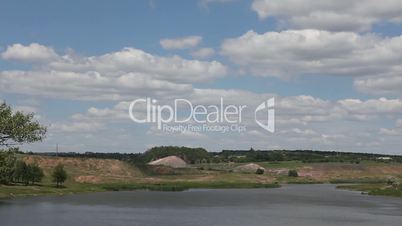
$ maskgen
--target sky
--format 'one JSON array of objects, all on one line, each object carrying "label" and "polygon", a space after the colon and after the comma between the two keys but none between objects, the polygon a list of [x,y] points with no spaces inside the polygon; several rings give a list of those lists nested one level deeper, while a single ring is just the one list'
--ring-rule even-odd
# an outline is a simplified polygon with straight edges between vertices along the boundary
[{"label": "sky", "polygon": [[[219,151],[225,149],[305,149],[398,154],[402,154],[402,3],[397,0],[349,0],[327,1],[299,0],[200,0],[86,1],[40,0],[36,1],[0,0],[0,97],[16,110],[35,114],[35,119],[48,128],[46,139],[39,143],[21,146],[24,151],[45,152],[54,151],[57,144],[60,151],[87,152],[142,152],[153,146],[168,145],[203,147],[210,151]],[[225,105],[248,105],[240,125],[245,131],[167,131],[159,129],[155,123],[135,123],[129,117],[129,106],[133,100],[147,97],[157,100],[158,104],[170,105],[178,98],[185,98],[195,105],[218,105],[222,97]],[[255,122],[254,109],[269,98],[275,98],[275,133],[266,131]],[[185,125],[200,125],[193,120]],[[144,109],[137,110],[139,115],[144,115]],[[171,127],[180,123],[168,122]]]}]

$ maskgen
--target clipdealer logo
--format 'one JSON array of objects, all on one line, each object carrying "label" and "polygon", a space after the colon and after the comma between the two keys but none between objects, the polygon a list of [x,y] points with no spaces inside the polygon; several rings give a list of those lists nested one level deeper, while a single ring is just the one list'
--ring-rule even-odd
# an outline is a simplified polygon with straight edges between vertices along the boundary
[{"label": "clipdealer logo", "polygon": [[[130,103],[128,111],[131,120],[136,123],[154,123],[159,130],[170,131],[174,132],[188,130],[195,132],[205,132],[209,131],[222,132],[226,132],[233,131],[242,132],[246,131],[246,126],[242,124],[245,110],[248,105],[240,105],[226,104],[221,97],[219,105],[195,105],[190,101],[186,99],[174,99],[171,105],[163,104],[165,105],[158,104],[158,100],[147,97],[134,100]],[[270,98],[257,106],[254,112],[254,120],[257,125],[263,129],[272,133],[275,133],[275,102],[274,98]]]}]

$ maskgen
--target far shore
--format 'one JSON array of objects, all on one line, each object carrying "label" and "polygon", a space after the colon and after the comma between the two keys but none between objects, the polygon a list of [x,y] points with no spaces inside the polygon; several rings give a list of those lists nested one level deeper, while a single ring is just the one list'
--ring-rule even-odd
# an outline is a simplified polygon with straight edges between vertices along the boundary
[{"label": "far shore", "polygon": [[[190,189],[222,189],[239,188],[243,189],[256,188],[278,188],[285,184],[335,184],[339,188],[359,191],[371,195],[381,195],[397,197],[402,197],[402,191],[394,188],[389,184],[390,177],[401,178],[402,164],[398,163],[384,163],[365,161],[358,164],[346,163],[305,163],[298,161],[268,162],[258,162],[265,170],[264,174],[234,172],[229,169],[245,163],[235,163],[231,164],[223,163],[212,163],[194,164],[182,169],[173,169],[166,167],[158,167],[145,170],[139,166],[115,159],[82,158],[33,155],[21,155],[24,161],[38,163],[40,167],[44,169],[45,177],[41,183],[26,186],[21,184],[0,185],[0,199],[44,195],[60,195],[95,192],[143,190],[156,191],[182,191]],[[69,175],[67,180],[60,189],[51,180],[51,170],[58,163],[63,163]],[[292,169],[297,171],[299,175],[295,177],[288,176],[287,172]]]}]

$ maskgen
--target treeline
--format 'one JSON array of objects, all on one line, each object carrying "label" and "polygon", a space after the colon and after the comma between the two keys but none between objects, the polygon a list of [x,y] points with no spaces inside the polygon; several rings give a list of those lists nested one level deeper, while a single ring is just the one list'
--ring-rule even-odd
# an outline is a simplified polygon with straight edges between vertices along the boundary
[{"label": "treeline", "polygon": [[20,183],[27,185],[31,183],[32,185],[37,182],[41,182],[44,176],[43,170],[36,164],[26,164],[24,161],[18,160],[15,165],[15,168],[13,174],[13,182]]},{"label": "treeline", "polygon": [[0,184],[21,183],[26,185],[33,184],[37,182],[41,182],[44,176],[43,170],[35,163],[31,164],[27,164],[21,160],[17,160],[16,151],[14,150],[9,150],[7,151],[0,151]]},{"label": "treeline", "polygon": [[[272,162],[281,161],[300,161],[308,163],[319,162],[341,162],[360,163],[360,161],[377,161],[398,162],[402,163],[402,156],[396,155],[389,155],[366,153],[340,152],[334,151],[297,150],[255,150],[252,148],[249,150],[224,150],[220,152],[209,152],[202,148],[195,148],[171,146],[161,146],[157,147],[154,147],[143,153],[98,153],[94,152],[78,153],[74,152],[64,153],[39,153],[42,155],[46,155],[66,157],[94,158],[111,159],[116,159],[129,162],[135,164],[145,164],[151,161],[171,155],[175,155],[183,159],[188,163],[192,164],[197,163],[209,163],[232,162],[259,162],[268,161]],[[381,157],[388,157],[391,159],[387,160],[381,159]]]},{"label": "treeline", "polygon": [[[17,158],[17,154],[21,153],[16,148],[12,148],[8,150],[0,150],[0,184],[18,184],[18,183],[26,185],[38,183],[41,182],[45,175],[42,169],[35,163],[28,164],[24,161]],[[59,164],[53,169],[52,176],[52,181],[55,182],[57,187],[63,184],[67,178],[67,173],[64,169],[63,165]]]},{"label": "treeline", "polygon": [[89,152],[81,153],[73,152],[57,153],[53,152],[47,153],[33,153],[31,152],[27,154],[35,154],[52,156],[67,157],[93,158],[108,159],[115,159],[119,160],[126,161],[136,164],[144,164],[157,159],[173,155],[177,156],[181,158],[185,161],[190,164],[205,162],[208,162],[212,159],[213,155],[209,152],[203,148],[195,148],[172,146],[161,146],[157,147],[154,147],[148,150],[143,153],[105,153]]},{"label": "treeline", "polygon": [[231,161],[232,162],[251,162],[274,161],[301,161],[306,163],[323,162],[343,162],[358,163],[363,160],[376,161],[384,161],[380,157],[389,157],[390,159],[385,161],[401,162],[402,164],[402,156],[396,155],[389,155],[366,153],[341,152],[331,151],[298,150],[255,150],[251,148],[250,150],[223,150],[222,152],[214,153],[216,158],[223,162]]}]

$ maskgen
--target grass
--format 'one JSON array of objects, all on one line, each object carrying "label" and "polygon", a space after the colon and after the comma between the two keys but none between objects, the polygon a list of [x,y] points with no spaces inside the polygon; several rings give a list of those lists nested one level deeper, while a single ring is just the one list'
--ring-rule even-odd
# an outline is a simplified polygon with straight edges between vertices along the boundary
[{"label": "grass", "polygon": [[143,190],[158,191],[182,191],[190,189],[202,189],[200,188],[217,189],[242,188],[276,188],[281,186],[276,183],[263,183],[241,182],[201,182],[181,181],[179,182],[149,183],[111,183],[99,184],[77,183],[67,185],[61,188],[58,188],[53,185],[48,184],[28,186],[18,185],[0,185],[0,198],[8,198],[43,195],[59,195],[91,192],[114,191]]},{"label": "grass", "polygon": [[377,184],[363,184],[345,185],[341,185],[337,186],[337,188],[357,191],[361,191],[370,195],[393,196],[394,197],[402,197],[402,189],[397,189],[385,184],[375,183]]},{"label": "grass", "polygon": [[92,184],[77,184],[79,183],[73,185],[57,188],[53,185],[46,184],[25,186],[23,185],[0,185],[0,198],[4,198],[23,197],[27,196],[48,195],[58,195],[71,194],[87,192],[92,192],[103,191],[103,189]]},{"label": "grass", "polygon": [[387,179],[385,178],[371,178],[366,177],[362,178],[350,178],[338,179],[334,179],[330,180],[330,183],[335,184],[382,184],[387,182]]},{"label": "grass", "polygon": [[220,189],[243,188],[276,188],[281,186],[276,183],[251,183],[239,182],[235,183],[231,182],[202,182],[180,181],[182,182],[168,183],[142,184],[125,184],[119,183],[107,184],[100,186],[106,190],[116,191],[127,190],[135,190],[142,189],[140,190],[163,191],[182,191],[190,189],[199,189],[203,188],[214,189]]}]

